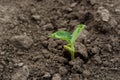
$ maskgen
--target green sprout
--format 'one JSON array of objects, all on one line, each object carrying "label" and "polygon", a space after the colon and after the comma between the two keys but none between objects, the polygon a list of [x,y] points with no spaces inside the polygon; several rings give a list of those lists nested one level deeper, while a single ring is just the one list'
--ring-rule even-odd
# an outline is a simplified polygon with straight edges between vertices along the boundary
[{"label": "green sprout", "polygon": [[50,35],[51,38],[56,39],[60,39],[65,41],[69,44],[65,45],[64,44],[64,49],[68,51],[69,51],[70,55],[71,55],[71,59],[74,60],[75,56],[75,41],[79,35],[79,34],[85,27],[86,26],[82,24],[78,24],[80,25],[77,25],[77,27],[73,33],[71,35],[69,32],[61,30],[54,33]]}]

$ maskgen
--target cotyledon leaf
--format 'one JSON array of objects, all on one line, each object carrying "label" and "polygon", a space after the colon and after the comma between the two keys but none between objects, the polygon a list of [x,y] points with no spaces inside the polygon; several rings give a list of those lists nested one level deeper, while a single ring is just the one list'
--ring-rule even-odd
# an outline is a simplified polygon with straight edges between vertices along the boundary
[{"label": "cotyledon leaf", "polygon": [[77,25],[77,27],[75,31],[73,32],[71,36],[72,36],[71,41],[71,43],[74,43],[77,38],[78,37],[80,32],[85,28],[85,25],[81,24],[79,25]]},{"label": "cotyledon leaf", "polygon": [[58,31],[50,35],[51,38],[64,40],[68,42],[69,44],[72,37],[70,33],[66,31],[61,31],[63,30],[59,31]]}]

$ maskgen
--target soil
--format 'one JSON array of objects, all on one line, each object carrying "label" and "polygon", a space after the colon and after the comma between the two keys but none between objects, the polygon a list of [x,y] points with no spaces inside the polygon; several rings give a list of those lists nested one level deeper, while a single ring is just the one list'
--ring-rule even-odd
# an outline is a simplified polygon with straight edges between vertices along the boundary
[{"label": "soil", "polygon": [[[0,80],[120,80],[120,0],[0,0]],[[81,23],[87,25],[84,30],[80,35],[76,42],[76,57],[74,61],[71,61],[69,53],[63,50],[63,45],[66,44],[64,41],[59,40],[55,40],[48,37],[50,34],[58,30],[65,30],[71,32],[75,29],[77,24]]]}]

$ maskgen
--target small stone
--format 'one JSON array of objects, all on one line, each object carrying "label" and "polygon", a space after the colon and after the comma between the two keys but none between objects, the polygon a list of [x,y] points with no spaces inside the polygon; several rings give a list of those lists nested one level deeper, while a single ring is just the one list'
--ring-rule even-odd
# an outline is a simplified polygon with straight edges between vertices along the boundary
[{"label": "small stone", "polygon": [[95,48],[92,48],[91,52],[94,54],[98,54],[100,50],[98,47],[93,47]]},{"label": "small stone", "polygon": [[112,28],[116,28],[117,24],[118,24],[115,18],[111,18],[109,22],[109,24],[110,24]]},{"label": "small stone", "polygon": [[52,80],[61,80],[61,78],[60,74],[56,73],[58,74],[54,74],[52,78]]},{"label": "small stone", "polygon": [[101,56],[94,56],[94,58],[97,63],[97,64],[101,64],[102,62],[101,58],[99,57]]},{"label": "small stone", "polygon": [[112,46],[109,44],[105,44],[104,47],[105,50],[111,52],[112,50]]},{"label": "small stone", "polygon": [[68,79],[71,80],[80,80],[80,78],[79,74],[74,74]]},{"label": "small stone", "polygon": [[18,15],[18,18],[23,21],[27,21],[27,19],[28,19],[25,15],[22,14]]},{"label": "small stone", "polygon": [[57,55],[54,59],[54,60],[59,62],[60,63],[67,63],[68,61],[66,58],[58,56]]},{"label": "small stone", "polygon": [[78,20],[71,20],[69,24],[72,26],[77,26],[75,25],[80,23],[79,22]]},{"label": "small stone", "polygon": [[50,73],[46,72],[43,77],[43,80],[50,80],[51,76]]},{"label": "small stone", "polygon": [[54,48],[59,44],[55,43],[57,42],[52,39],[49,40],[48,48]]},{"label": "small stone", "polygon": [[31,46],[33,43],[32,37],[31,39],[29,36],[25,35],[16,35],[18,36],[13,36],[11,39],[11,41],[15,47],[22,48],[26,48],[26,49],[31,47]]},{"label": "small stone", "polygon": [[59,73],[62,75],[64,75],[68,72],[66,68],[64,67],[60,67],[59,69]]},{"label": "small stone", "polygon": [[65,7],[64,10],[67,11],[71,12],[73,9],[69,7]]},{"label": "small stone", "polygon": [[46,59],[50,58],[50,52],[48,50],[44,49],[43,48],[42,52],[44,56]]},{"label": "small stone", "polygon": [[87,58],[88,56],[87,50],[86,46],[81,43],[76,43],[76,51],[84,57]]},{"label": "small stone", "polygon": [[101,16],[103,21],[104,21],[108,22],[110,18],[110,14],[108,10],[103,7],[99,7],[97,12],[100,13]]},{"label": "small stone", "polygon": [[116,7],[118,8],[115,8],[115,13],[116,11],[119,15],[120,13],[120,7]]},{"label": "small stone", "polygon": [[49,53],[49,51],[45,49],[44,50],[43,48],[42,53],[45,54]]},{"label": "small stone", "polygon": [[27,80],[27,79],[29,75],[29,70],[27,66],[23,66],[21,70],[20,68],[19,70],[15,72],[16,73],[12,75],[12,80]]},{"label": "small stone", "polygon": [[54,29],[54,25],[53,27],[52,23],[47,23],[49,24],[46,24],[42,27],[44,31],[45,30],[50,30]]},{"label": "small stone", "polygon": [[21,67],[25,64],[21,62],[22,63],[18,63],[18,66]]},{"label": "small stone", "polygon": [[89,34],[90,33],[86,30],[83,30],[80,34],[80,35],[77,40],[77,41],[83,39],[85,39]]},{"label": "small stone", "polygon": [[117,33],[120,37],[120,29]]},{"label": "small stone", "polygon": [[32,18],[36,20],[40,20],[41,19],[39,15],[32,15]]},{"label": "small stone", "polygon": [[83,71],[83,76],[86,77],[90,76],[90,71],[86,70]]},{"label": "small stone", "polygon": [[90,0],[90,3],[93,5],[97,3],[99,1],[95,0]]},{"label": "small stone", "polygon": [[4,67],[1,63],[0,67],[0,71],[1,73],[4,69]]},{"label": "small stone", "polygon": [[103,64],[105,67],[110,65],[111,64],[107,61],[104,61]]},{"label": "small stone", "polygon": [[75,3],[73,3],[69,6],[71,7],[75,7],[77,5],[76,1]]},{"label": "small stone", "polygon": [[0,54],[3,55],[5,54],[5,52],[1,52]]}]

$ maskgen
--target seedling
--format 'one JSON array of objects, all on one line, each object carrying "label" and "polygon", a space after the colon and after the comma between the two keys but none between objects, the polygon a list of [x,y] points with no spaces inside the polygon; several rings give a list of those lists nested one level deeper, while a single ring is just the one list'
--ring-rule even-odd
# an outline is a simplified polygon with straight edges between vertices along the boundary
[{"label": "seedling", "polygon": [[60,39],[65,41],[69,44],[65,45],[64,44],[64,49],[70,52],[71,58],[73,61],[75,57],[75,41],[79,35],[80,32],[84,29],[85,25],[81,24],[80,24],[78,25],[77,26],[77,27],[73,33],[71,35],[69,32],[61,30],[54,33],[50,35],[51,38],[56,39]]}]

